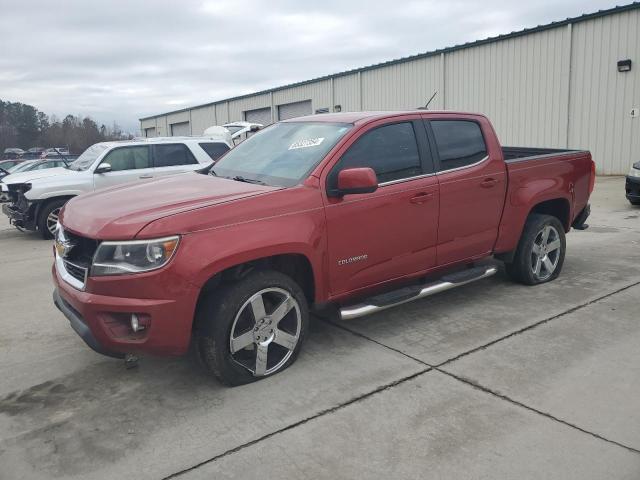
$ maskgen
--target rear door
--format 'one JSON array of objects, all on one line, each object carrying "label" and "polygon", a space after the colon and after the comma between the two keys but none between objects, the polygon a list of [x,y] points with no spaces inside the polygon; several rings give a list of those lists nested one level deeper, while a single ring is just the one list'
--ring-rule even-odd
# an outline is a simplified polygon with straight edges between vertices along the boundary
[{"label": "rear door", "polygon": [[377,174],[379,187],[374,193],[345,195],[341,197],[327,197],[326,213],[328,233],[330,289],[334,295],[370,286],[419,271],[427,270],[435,265],[438,215],[438,187],[424,129],[419,117],[410,116],[392,121],[383,120],[372,125],[348,146],[327,176],[326,184],[328,190],[336,188],[338,172],[346,168],[371,167]]},{"label": "rear door", "polygon": [[483,124],[475,117],[445,116],[441,118],[429,116],[425,124],[435,157],[436,168],[440,191],[440,207],[437,254],[437,264],[442,266],[491,253],[498,234],[498,229],[503,208],[506,185],[506,173],[501,151],[493,145],[489,148],[487,139],[495,137],[488,123]]},{"label": "rear door", "polygon": [[153,163],[156,176],[163,176],[186,172],[195,170],[201,167],[193,154],[186,145],[179,143],[173,144],[156,144],[152,146],[153,150]]},{"label": "rear door", "polygon": [[148,146],[129,146],[117,147],[110,151],[101,161],[100,165],[107,163],[111,166],[111,171],[104,173],[94,173],[94,189],[102,188],[145,179],[153,178],[153,170],[151,162],[150,151]]}]

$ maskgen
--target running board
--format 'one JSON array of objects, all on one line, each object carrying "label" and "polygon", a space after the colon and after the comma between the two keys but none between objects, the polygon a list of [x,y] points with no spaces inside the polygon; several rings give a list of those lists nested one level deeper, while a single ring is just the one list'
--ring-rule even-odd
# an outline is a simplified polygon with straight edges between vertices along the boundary
[{"label": "running board", "polygon": [[391,292],[381,294],[367,299],[365,303],[342,307],[340,310],[340,320],[349,320],[375,313],[406,303],[423,298],[473,282],[493,275],[498,271],[495,265],[487,265],[472,268],[444,276],[438,281],[424,285],[417,285],[405,287]]}]

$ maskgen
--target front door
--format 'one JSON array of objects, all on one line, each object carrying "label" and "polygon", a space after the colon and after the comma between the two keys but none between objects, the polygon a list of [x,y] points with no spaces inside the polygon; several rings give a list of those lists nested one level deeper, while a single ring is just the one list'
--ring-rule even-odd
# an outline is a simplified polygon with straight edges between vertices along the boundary
[{"label": "front door", "polygon": [[130,182],[153,178],[154,171],[151,164],[149,146],[125,146],[115,148],[106,155],[100,163],[100,165],[107,164],[111,165],[111,170],[106,173],[94,173],[94,188],[98,189]]},{"label": "front door", "polygon": [[433,267],[435,263],[438,217],[438,183],[433,171],[424,128],[420,122],[409,116],[406,120],[393,123],[377,122],[358,137],[346,150],[328,175],[327,186],[329,190],[336,187],[338,172],[346,168],[371,167],[377,174],[379,185],[376,192],[365,194],[352,194],[341,197],[328,197],[326,212],[328,232],[329,269],[331,293],[335,295],[369,286]]}]

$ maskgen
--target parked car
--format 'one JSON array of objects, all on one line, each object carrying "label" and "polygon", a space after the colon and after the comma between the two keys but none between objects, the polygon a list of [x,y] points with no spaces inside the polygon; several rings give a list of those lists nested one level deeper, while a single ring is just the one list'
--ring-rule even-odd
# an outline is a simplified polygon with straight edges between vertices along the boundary
[{"label": "parked car", "polygon": [[0,202],[5,202],[9,201],[9,198],[7,185],[2,182],[3,178],[8,175],[13,175],[21,172],[39,170],[44,170],[52,168],[67,167],[70,165],[65,161],[60,159],[46,159],[44,160],[31,160],[16,164],[7,171],[0,170]]},{"label": "parked car", "polygon": [[25,160],[19,159],[12,159],[10,160],[0,160],[0,170],[7,172],[10,169],[16,165],[24,161]]},{"label": "parked car", "polygon": [[107,142],[94,144],[68,167],[17,173],[3,178],[2,183],[6,185],[10,203],[4,203],[2,209],[16,227],[29,230],[38,230],[43,238],[52,238],[60,209],[70,198],[102,188],[200,169],[208,166],[234,145],[227,133],[224,137],[162,137],[146,139],[141,141]]},{"label": "parked car", "polygon": [[28,160],[38,159],[44,151],[45,149],[41,147],[32,147],[27,150],[22,156],[23,159]]},{"label": "parked car", "polygon": [[626,197],[632,205],[640,205],[640,160],[632,165],[629,173],[626,178],[625,188],[626,192]]},{"label": "parked car", "polygon": [[45,156],[48,154],[54,154],[65,155],[70,153],[69,148],[67,147],[51,147],[43,150],[41,153]]},{"label": "parked car", "polygon": [[32,165],[37,161],[35,160],[25,160],[18,163],[17,163],[6,170],[4,175],[1,171],[0,173],[0,177],[8,175],[6,174],[16,173],[20,171],[22,171]]},{"label": "parked car", "polygon": [[25,152],[22,149],[18,148],[6,148],[3,153],[3,159],[9,160],[20,159]]},{"label": "parked car", "polygon": [[306,336],[310,308],[326,312],[334,304],[339,318],[346,320],[368,314],[493,275],[497,269],[492,257],[505,261],[507,273],[516,281],[532,286],[553,280],[560,274],[565,256],[565,235],[571,227],[584,228],[595,177],[594,163],[588,151],[514,148],[502,148],[488,119],[484,115],[446,112],[409,111],[405,112],[325,114],[299,118],[272,125],[242,143],[212,166],[208,175],[188,174],[90,194],[69,201],[61,213],[55,242],[54,301],[76,331],[95,351],[117,357],[129,353],[184,354],[191,343],[204,366],[227,385],[243,384],[281,371],[294,361]]},{"label": "parked car", "polygon": [[67,153],[65,153],[52,151],[50,152],[43,152],[36,158],[43,159],[61,159],[66,161],[71,162],[79,157],[79,155],[74,155]]}]

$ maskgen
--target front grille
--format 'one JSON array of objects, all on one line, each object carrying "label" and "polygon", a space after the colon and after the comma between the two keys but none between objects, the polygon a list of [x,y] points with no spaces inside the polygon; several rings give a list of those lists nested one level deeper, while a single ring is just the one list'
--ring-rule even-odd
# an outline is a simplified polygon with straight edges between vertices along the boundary
[{"label": "front grille", "polygon": [[65,260],[85,268],[90,268],[94,254],[98,246],[98,242],[94,240],[74,234],[66,230],[65,229],[64,234],[69,241],[75,245],[71,250]]},{"label": "front grille", "polygon": [[57,235],[56,242],[67,246],[71,245],[71,248],[66,248],[58,258],[57,262],[64,271],[61,276],[75,288],[84,289],[85,283],[91,268],[93,256],[98,246],[98,242],[94,240],[74,234],[68,231],[64,230]]},{"label": "front grille", "polygon": [[66,260],[63,260],[64,267],[68,274],[80,282],[85,283],[89,267],[87,266],[84,267],[70,262]]}]

